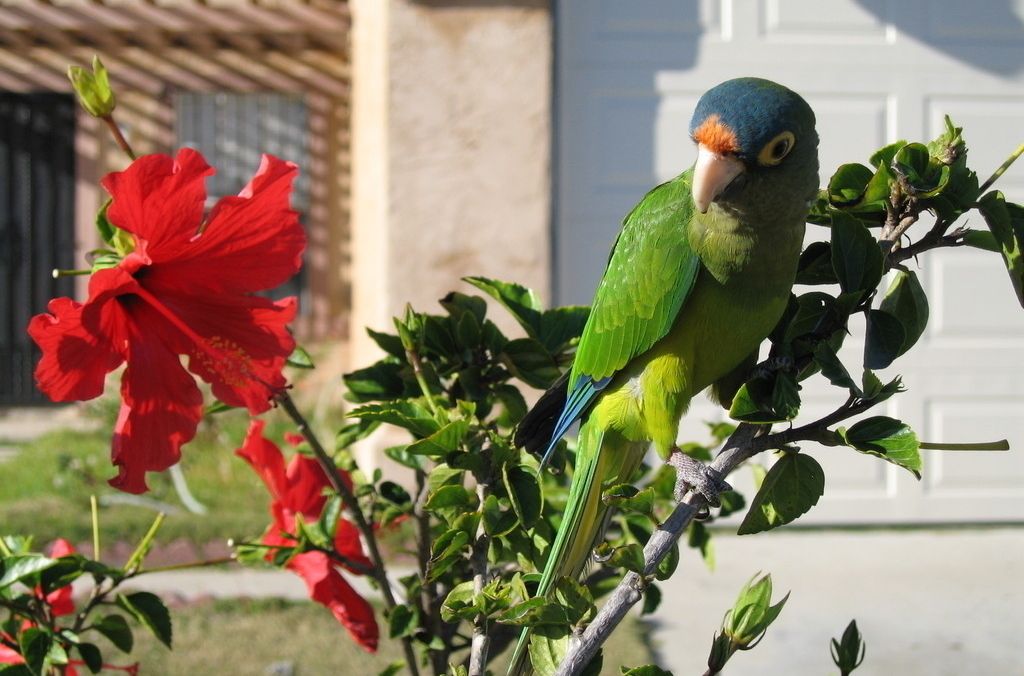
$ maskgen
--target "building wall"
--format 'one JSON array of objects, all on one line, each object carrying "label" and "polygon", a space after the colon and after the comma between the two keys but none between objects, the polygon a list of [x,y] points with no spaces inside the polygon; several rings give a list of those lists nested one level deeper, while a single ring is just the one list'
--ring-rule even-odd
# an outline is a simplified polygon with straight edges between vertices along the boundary
[{"label": "building wall", "polygon": [[550,281],[550,151],[552,39],[549,3],[544,0],[462,0],[456,1],[354,0],[353,223],[353,366],[375,359],[377,352],[359,327],[388,328],[407,302],[429,311],[448,290],[467,287],[458,280],[469,274],[519,281],[548,296]]}]

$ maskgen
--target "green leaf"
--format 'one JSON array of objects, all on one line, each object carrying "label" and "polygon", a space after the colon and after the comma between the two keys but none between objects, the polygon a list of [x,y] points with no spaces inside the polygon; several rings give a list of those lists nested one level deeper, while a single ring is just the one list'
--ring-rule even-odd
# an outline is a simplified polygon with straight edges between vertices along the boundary
[{"label": "green leaf", "polygon": [[999,253],[1001,252],[1001,245],[992,232],[972,229],[968,229],[964,233],[962,237],[964,244],[973,248]]},{"label": "green leaf", "polygon": [[132,630],[123,616],[116,614],[112,614],[103,617],[98,621],[93,624],[92,628],[108,639],[116,647],[123,652],[130,653],[133,647],[133,635]]},{"label": "green leaf", "polygon": [[502,478],[504,486],[515,513],[526,528],[530,528],[536,523],[540,516],[543,503],[542,493],[538,477],[531,471],[522,466],[516,466],[504,465],[502,469]]},{"label": "green leaf", "polygon": [[920,479],[922,465],[919,449],[919,442],[915,432],[906,424],[893,418],[882,416],[875,416],[858,422],[847,430],[838,430],[841,438],[850,446],[861,452],[877,456],[906,469]]},{"label": "green leaf", "polygon": [[379,426],[380,422],[369,420],[359,420],[344,426],[336,433],[334,447],[336,451],[348,448],[358,441],[367,437],[375,431]]},{"label": "green leaf", "polygon": [[299,345],[296,345],[292,353],[287,359],[287,365],[297,368],[309,370],[316,368],[311,356],[306,349]]},{"label": "green leaf", "polygon": [[596,613],[596,608],[593,597],[587,587],[573,579],[566,577],[558,578],[554,591],[554,598],[565,610],[569,625],[575,625],[590,621]]},{"label": "green leaf", "polygon": [[757,374],[741,387],[734,397],[728,416],[735,420],[761,424],[791,420],[798,414],[801,401],[799,394],[801,388],[793,375],[785,371],[778,371],[767,374]]},{"label": "green leaf", "polygon": [[861,390],[853,379],[832,348],[827,342],[820,342],[815,349],[814,358],[816,363],[820,366],[821,374],[825,377],[834,385],[847,389],[855,395],[861,394]]},{"label": "green leaf", "polygon": [[172,626],[169,611],[159,597],[149,592],[136,592],[129,594],[118,594],[117,603],[120,607],[134,616],[136,620],[148,628],[158,640],[167,647],[171,649],[172,637]]},{"label": "green leaf", "polygon": [[568,627],[557,628],[552,625],[547,625],[535,628],[531,635],[528,649],[535,676],[554,676],[568,649],[569,633]]},{"label": "green leaf", "polygon": [[776,605],[771,605],[772,586],[770,574],[757,579],[756,574],[742,589],[732,609],[727,613],[722,632],[740,649],[750,649],[777,618],[789,596],[788,592]]},{"label": "green leaf", "polygon": [[367,327],[366,331],[369,337],[385,352],[391,356],[404,361],[406,357],[406,353],[401,340],[397,335],[383,332],[379,332]]},{"label": "green leaf", "polygon": [[379,672],[378,676],[395,676],[407,668],[405,661],[398,660],[391,663],[389,665]]},{"label": "green leaf", "polygon": [[76,647],[84,663],[91,673],[98,673],[102,670],[103,660],[101,651],[97,646],[91,643],[79,643]]},{"label": "green leaf", "polygon": [[925,330],[929,316],[929,309],[927,297],[914,271],[897,271],[896,275],[881,303],[879,309],[895,317],[901,324],[905,336],[897,354],[897,357],[907,352],[918,340]]},{"label": "green leaf", "polygon": [[711,533],[702,522],[693,521],[688,528],[688,533],[687,544],[692,548],[698,549],[706,566],[710,572],[715,570],[715,552],[713,540]]},{"label": "green leaf", "polygon": [[903,324],[893,315],[886,311],[871,309],[867,315],[867,325],[864,358],[864,367],[870,369],[885,369],[901,354],[901,347],[906,343],[907,339]]},{"label": "green leaf", "polygon": [[832,265],[831,245],[827,242],[812,242],[800,255],[795,283],[809,285],[837,284],[838,280]]},{"label": "green leaf", "polygon": [[412,636],[418,628],[419,622],[418,614],[416,610],[408,605],[399,605],[391,610],[388,618],[389,624],[389,637],[393,639],[408,636]]},{"label": "green leaf", "polygon": [[57,564],[58,560],[38,554],[25,554],[6,557],[0,561],[0,569],[2,573],[0,577],[0,591],[16,583],[21,582],[30,577]]},{"label": "green leaf", "polygon": [[508,310],[531,338],[538,339],[540,335],[540,327],[542,306],[539,299],[533,291],[519,284],[499,281],[483,277],[464,277],[463,280],[485,292],[496,300]]},{"label": "green leaf", "polygon": [[439,430],[441,426],[433,417],[429,410],[415,401],[407,400],[401,400],[377,404],[366,404],[348,413],[348,417],[356,418],[372,422],[381,422],[401,427],[420,437],[427,437]]},{"label": "green leaf", "polygon": [[643,603],[641,609],[641,615],[648,615],[654,613],[660,605],[662,600],[662,593],[659,587],[653,583],[649,583],[643,591]]},{"label": "green leaf", "polygon": [[545,311],[541,314],[538,340],[551,354],[558,354],[567,348],[572,341],[579,338],[586,323],[590,310],[589,306],[564,306]]},{"label": "green leaf", "polygon": [[831,654],[834,662],[844,676],[848,675],[861,665],[865,656],[866,648],[855,620],[852,620],[846,628],[839,642],[833,638],[831,642]]},{"label": "green leaf", "polygon": [[629,668],[625,667],[620,667],[621,672],[621,676],[673,676],[672,672],[660,668],[654,665],[646,665],[642,666]]},{"label": "green leaf", "polygon": [[465,420],[457,420],[447,424],[437,431],[407,447],[408,454],[417,455],[422,455],[436,458],[440,458],[454,451],[459,447],[469,428],[469,422]]},{"label": "green leaf", "polygon": [[738,535],[751,534],[772,529],[793,521],[813,507],[824,492],[824,474],[822,468],[812,457],[802,453],[786,452],[770,469],[753,499],[749,510],[738,530]]},{"label": "green leaf", "polygon": [[[1024,211],[1018,205],[1012,205],[1015,209],[1011,209],[1000,191],[991,191],[978,200],[978,209],[982,214],[990,231],[998,242],[1003,259],[1019,303],[1024,307],[1024,257],[1021,250],[1022,246],[1021,242],[1024,237]],[[1022,217],[1018,219],[1012,218],[1012,214],[1017,214]]]},{"label": "green leaf", "polygon": [[541,343],[530,338],[522,338],[509,341],[505,345],[500,358],[513,375],[533,387],[544,389],[548,388],[562,374],[554,358]]},{"label": "green leaf", "polygon": [[457,585],[449,592],[442,605],[440,612],[442,620],[446,622],[455,622],[462,619],[471,620],[479,611],[474,602],[475,593],[473,580],[468,580]]},{"label": "green leaf", "polygon": [[881,164],[886,166],[890,165],[899,150],[908,143],[906,141],[900,140],[884,147],[875,152],[869,160],[869,164],[876,167]]},{"label": "green leaf", "polygon": [[407,394],[408,389],[402,375],[404,366],[394,361],[381,360],[370,366],[344,374],[342,378],[348,390],[347,397],[351,400],[359,403],[395,399]]},{"label": "green leaf", "polygon": [[647,515],[652,514],[656,497],[654,488],[648,487],[641,490],[630,484],[620,484],[610,488],[603,493],[602,498],[605,503],[623,512],[636,513]]},{"label": "green leaf", "polygon": [[639,544],[635,543],[631,543],[623,546],[614,548],[611,553],[603,563],[607,566],[621,568],[643,575],[645,566],[643,547]]},{"label": "green leaf", "polygon": [[467,511],[476,506],[477,496],[461,485],[445,485],[431,494],[425,503],[424,508],[431,511],[446,509],[455,509],[461,511]]},{"label": "green leaf", "polygon": [[832,252],[832,264],[841,287],[846,293],[874,291],[882,276],[883,258],[878,244],[867,228],[858,219],[843,212],[837,212],[833,215],[831,244]]},{"label": "green leaf", "polygon": [[854,204],[859,202],[866,188],[874,173],[870,168],[860,164],[845,164],[840,166],[830,180],[828,186],[829,199],[832,204],[840,207]]},{"label": "green leaf", "polygon": [[25,660],[25,664],[33,674],[43,674],[44,665],[52,643],[52,635],[37,627],[30,627],[21,632],[18,637],[19,649],[21,656]]}]

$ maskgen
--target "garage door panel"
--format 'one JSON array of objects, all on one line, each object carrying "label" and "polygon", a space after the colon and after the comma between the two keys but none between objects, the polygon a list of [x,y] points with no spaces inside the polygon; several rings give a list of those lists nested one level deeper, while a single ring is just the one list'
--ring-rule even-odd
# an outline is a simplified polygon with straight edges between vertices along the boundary
[{"label": "garage door panel", "polygon": [[[873,150],[897,139],[929,140],[943,131],[945,113],[964,128],[972,165],[983,181],[1024,138],[1024,0],[971,4],[956,0],[830,0],[827,11],[816,0],[741,0],[621,3],[614,0],[562,0],[558,6],[560,56],[558,210],[556,241],[557,298],[563,302],[589,302],[621,217],[655,182],[669,178],[691,165],[695,154],[686,127],[701,92],[730,76],[756,75],[777,80],[806,95],[819,120],[822,186],[841,163],[866,161]],[[931,304],[931,322],[916,348],[878,375],[887,380],[901,373],[909,390],[870,413],[902,418],[929,441],[964,441],[1007,437],[1018,452],[1007,454],[924,453],[925,477],[920,483],[899,467],[845,449],[813,449],[827,474],[826,495],[802,523],[876,523],[1020,520],[1024,507],[1024,409],[1024,318],[998,254],[959,249],[927,254],[907,264],[919,274]],[[804,384],[804,420],[833,410],[842,394],[817,376]],[[842,355],[857,380],[863,347],[863,320],[857,317]],[[1024,202],[1024,161],[997,184],[1012,199]],[[695,409],[683,424],[682,438],[704,438],[702,409]],[[808,240],[829,238],[827,229],[808,227]],[[968,227],[985,228],[980,218],[972,215]],[[915,230],[922,232],[930,225],[927,217]]]}]

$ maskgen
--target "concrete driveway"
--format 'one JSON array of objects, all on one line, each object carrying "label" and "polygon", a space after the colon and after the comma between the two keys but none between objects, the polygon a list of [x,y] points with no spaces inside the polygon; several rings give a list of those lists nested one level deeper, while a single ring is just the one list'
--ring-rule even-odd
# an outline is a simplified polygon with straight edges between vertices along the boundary
[{"label": "concrete driveway", "polygon": [[854,676],[1024,675],[1024,528],[968,528],[963,529],[858,531],[790,530],[751,536],[721,535],[715,539],[718,565],[713,574],[689,551],[673,578],[664,584],[665,599],[653,622],[652,640],[661,664],[678,676],[702,674],[712,637],[743,583],[758,571],[771,572],[776,599],[791,590],[790,600],[762,642],[751,651],[733,656],[725,673],[729,676],[839,674],[829,655],[830,638],[839,636],[850,620],[855,618],[867,644],[866,659]]}]

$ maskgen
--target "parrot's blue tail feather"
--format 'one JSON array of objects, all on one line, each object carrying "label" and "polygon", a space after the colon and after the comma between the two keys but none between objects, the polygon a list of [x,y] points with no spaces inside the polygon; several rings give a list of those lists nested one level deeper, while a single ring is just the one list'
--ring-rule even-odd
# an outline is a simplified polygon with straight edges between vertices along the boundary
[{"label": "parrot's blue tail feather", "polygon": [[542,468],[546,465],[557,443],[568,430],[585,412],[596,397],[611,381],[611,376],[596,381],[588,376],[580,376],[570,391],[561,414],[556,422],[550,439],[542,457],[541,464]]}]

